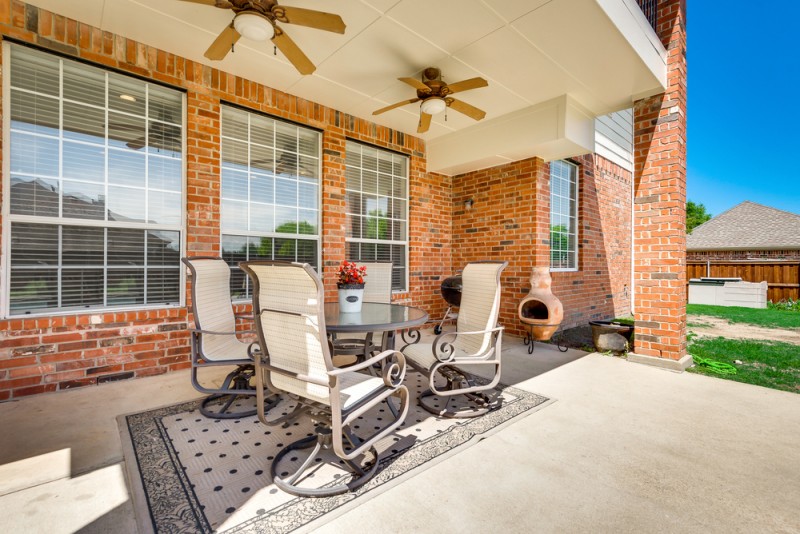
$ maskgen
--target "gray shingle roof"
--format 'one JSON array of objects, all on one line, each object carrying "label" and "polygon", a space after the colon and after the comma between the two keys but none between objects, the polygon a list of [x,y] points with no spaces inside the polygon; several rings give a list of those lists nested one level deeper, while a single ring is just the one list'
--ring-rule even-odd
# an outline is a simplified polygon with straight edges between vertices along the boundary
[{"label": "gray shingle roof", "polygon": [[773,250],[800,249],[800,215],[795,214],[751,202],[745,201],[695,228],[687,238],[687,251],[715,250]]}]

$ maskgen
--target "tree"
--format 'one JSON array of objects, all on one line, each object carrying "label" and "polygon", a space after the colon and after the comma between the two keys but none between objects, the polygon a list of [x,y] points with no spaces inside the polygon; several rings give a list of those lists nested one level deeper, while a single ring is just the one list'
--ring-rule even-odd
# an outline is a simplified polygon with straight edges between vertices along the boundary
[{"label": "tree", "polygon": [[688,201],[686,207],[686,229],[687,233],[691,233],[694,228],[702,224],[712,218],[711,214],[707,212],[705,206],[701,203],[696,203],[692,201]]}]

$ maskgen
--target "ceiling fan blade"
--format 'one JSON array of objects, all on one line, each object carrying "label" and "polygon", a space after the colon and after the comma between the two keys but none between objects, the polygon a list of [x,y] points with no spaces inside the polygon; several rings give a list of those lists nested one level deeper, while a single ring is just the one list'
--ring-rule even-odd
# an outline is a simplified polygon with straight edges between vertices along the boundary
[{"label": "ceiling fan blade", "polygon": [[276,26],[276,31],[275,35],[271,40],[300,73],[305,75],[313,73],[316,69],[316,67],[291,38],[281,29]]},{"label": "ceiling fan blade", "polygon": [[108,123],[109,129],[117,130],[138,131],[144,131],[144,122],[139,126],[131,124],[113,123]]},{"label": "ceiling fan blade", "polygon": [[279,6],[285,14],[285,20],[279,19],[283,22],[327,31],[341,34],[345,34],[345,23],[339,15],[313,10],[301,8],[285,6]]},{"label": "ceiling fan blade", "polygon": [[424,93],[431,93],[431,88],[426,85],[421,81],[414,78],[406,77],[401,77],[397,79],[407,84]]},{"label": "ceiling fan blade", "polygon": [[409,104],[417,102],[421,99],[418,98],[408,100],[399,102],[385,107],[377,110],[373,112],[373,115],[377,115],[396,108]]},{"label": "ceiling fan blade", "polygon": [[213,60],[223,60],[231,50],[234,44],[238,41],[241,36],[231,24],[225,28],[207,50],[204,55],[207,58]]},{"label": "ceiling fan blade", "polygon": [[134,150],[139,150],[145,146],[146,142],[145,136],[127,143],[126,144],[127,147]]},{"label": "ceiling fan blade", "polygon": [[423,133],[427,132],[429,128],[431,123],[432,115],[422,112],[420,114],[420,118],[417,133]]},{"label": "ceiling fan blade", "polygon": [[187,2],[208,5],[220,8],[227,9],[232,7],[231,3],[225,0],[181,0]]},{"label": "ceiling fan blade", "polygon": [[486,114],[483,110],[459,100],[452,99],[449,103],[449,107],[474,119],[475,120],[480,120],[484,118]]},{"label": "ceiling fan blade", "polygon": [[488,82],[485,79],[478,77],[469,79],[458,82],[452,84],[448,84],[449,94],[453,94],[459,92],[488,86]]}]

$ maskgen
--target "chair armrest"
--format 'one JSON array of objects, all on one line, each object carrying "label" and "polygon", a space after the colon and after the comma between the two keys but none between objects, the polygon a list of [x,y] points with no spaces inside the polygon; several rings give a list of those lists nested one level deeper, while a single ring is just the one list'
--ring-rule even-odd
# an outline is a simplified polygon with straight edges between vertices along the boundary
[{"label": "chair armrest", "polygon": [[[392,362],[388,365],[382,365],[382,377],[384,382],[387,387],[395,388],[402,384],[405,375],[406,367],[405,357],[400,351],[392,350],[387,350],[360,363],[345,368],[341,368],[328,371],[328,375],[335,381],[341,375],[354,372],[371,367],[376,363],[386,360],[390,357],[397,356],[397,361]],[[335,382],[331,386],[335,386]]]},{"label": "chair armrest", "polygon": [[194,333],[198,333],[214,335],[235,335],[240,334],[255,333],[255,330],[247,330],[228,332],[224,332],[207,330],[194,328],[189,328],[188,330]]},{"label": "chair armrest", "polygon": [[[500,333],[505,329],[502,325],[497,327],[480,331],[473,331],[463,332],[455,331],[442,333],[435,338],[431,346],[433,355],[438,361],[444,363],[456,361],[455,350],[453,344],[458,337],[462,336],[479,335],[483,336],[489,333]],[[483,355],[469,355],[470,359],[479,360],[484,359]],[[453,338],[449,341],[444,341],[449,337]],[[460,360],[465,360],[468,358],[457,358]]]},{"label": "chair armrest", "polygon": [[252,312],[248,313],[235,313],[233,317],[237,320],[246,321],[253,321],[255,318]]}]

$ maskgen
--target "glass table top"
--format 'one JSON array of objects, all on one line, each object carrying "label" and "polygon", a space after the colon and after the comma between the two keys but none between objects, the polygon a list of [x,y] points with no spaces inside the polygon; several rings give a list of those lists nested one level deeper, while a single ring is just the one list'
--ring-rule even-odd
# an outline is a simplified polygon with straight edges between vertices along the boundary
[{"label": "glass table top", "polygon": [[356,313],[340,313],[338,302],[325,302],[325,318],[327,330],[334,332],[343,332],[382,331],[402,329],[422,325],[428,320],[428,314],[423,310],[419,308],[397,304],[363,302],[361,311]]}]

